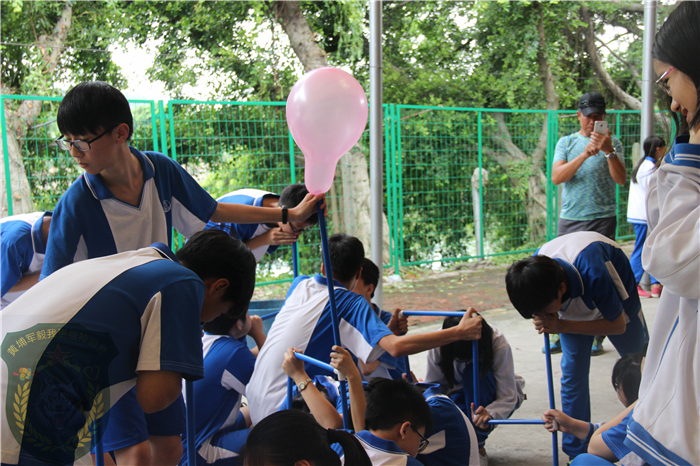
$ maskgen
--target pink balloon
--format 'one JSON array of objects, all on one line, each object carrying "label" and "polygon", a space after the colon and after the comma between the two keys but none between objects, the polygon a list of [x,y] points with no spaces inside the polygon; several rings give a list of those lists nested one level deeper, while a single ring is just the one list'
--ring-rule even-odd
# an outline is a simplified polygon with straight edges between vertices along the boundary
[{"label": "pink balloon", "polygon": [[356,79],[346,72],[336,68],[326,67],[313,70],[305,74],[292,88],[286,104],[286,114],[288,126],[295,141],[305,155],[305,184],[311,194],[326,193],[332,185],[338,160],[358,142],[367,124],[368,106],[366,95],[362,87]]}]

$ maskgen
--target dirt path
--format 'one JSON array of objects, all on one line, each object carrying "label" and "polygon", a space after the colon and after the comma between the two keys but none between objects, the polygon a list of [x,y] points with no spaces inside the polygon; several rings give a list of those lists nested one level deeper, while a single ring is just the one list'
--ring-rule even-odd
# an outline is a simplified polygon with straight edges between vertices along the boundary
[{"label": "dirt path", "polygon": [[[504,278],[508,265],[495,265],[488,263],[482,263],[478,265],[471,264],[446,272],[424,272],[419,276],[414,273],[406,273],[402,275],[402,281],[396,282],[384,281],[384,298],[383,309],[392,310],[398,307],[407,310],[418,310],[451,311],[473,307],[479,310],[502,308],[512,308],[505,289]],[[432,317],[410,317],[409,324],[426,322],[437,319]]]}]

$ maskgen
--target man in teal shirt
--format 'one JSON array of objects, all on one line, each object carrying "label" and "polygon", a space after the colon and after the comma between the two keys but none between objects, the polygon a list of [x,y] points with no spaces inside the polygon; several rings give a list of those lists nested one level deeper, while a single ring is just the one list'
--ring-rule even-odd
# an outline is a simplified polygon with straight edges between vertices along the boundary
[{"label": "man in teal shirt", "polygon": [[562,205],[558,227],[558,236],[577,231],[595,231],[614,240],[617,222],[616,217],[616,207],[615,184],[623,185],[626,181],[626,169],[623,160],[623,147],[619,139],[612,137],[610,131],[603,135],[593,131],[595,122],[605,120],[605,99],[597,92],[589,92],[580,97],[577,114],[580,124],[580,131],[561,138],[557,143],[552,170],[552,180],[555,185],[563,184]]},{"label": "man in teal shirt", "polygon": [[[579,231],[594,231],[615,240],[617,222],[616,213],[616,193],[615,184],[623,185],[626,181],[626,169],[623,159],[623,147],[618,138],[612,137],[609,129],[606,135],[594,132],[595,122],[604,120],[606,112],[606,101],[598,92],[589,92],[580,97],[578,106],[577,117],[580,123],[580,131],[561,138],[557,143],[552,168],[552,180],[555,185],[563,184],[562,205],[557,232],[558,236]],[[596,336],[591,350],[593,355],[603,354],[602,343],[604,336]],[[551,335],[550,340],[550,349],[554,352],[561,352],[558,335]]]}]

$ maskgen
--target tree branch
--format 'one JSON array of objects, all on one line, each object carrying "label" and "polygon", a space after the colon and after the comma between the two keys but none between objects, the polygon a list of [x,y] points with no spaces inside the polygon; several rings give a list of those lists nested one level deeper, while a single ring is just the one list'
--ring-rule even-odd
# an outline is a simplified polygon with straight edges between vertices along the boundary
[{"label": "tree branch", "polygon": [[596,35],[596,38],[602,45],[604,47],[617,59],[627,67],[632,75],[635,79],[636,84],[640,90],[642,86],[641,79],[637,70],[632,63],[626,60],[613,51],[613,50]]},{"label": "tree branch", "polygon": [[628,94],[621,88],[617,85],[610,75],[605,69],[601,62],[595,42],[595,37],[592,19],[588,8],[583,3],[580,8],[581,14],[581,18],[584,23],[588,24],[584,36],[584,40],[591,64],[593,69],[605,87],[614,95],[616,99],[622,102],[626,107],[636,110],[641,110],[641,101]]},{"label": "tree branch", "polygon": [[628,12],[633,12],[637,13],[640,12],[644,13],[644,4],[637,2],[638,3],[633,3],[625,1],[617,0],[607,0],[607,3],[614,4],[618,6],[620,10]]}]

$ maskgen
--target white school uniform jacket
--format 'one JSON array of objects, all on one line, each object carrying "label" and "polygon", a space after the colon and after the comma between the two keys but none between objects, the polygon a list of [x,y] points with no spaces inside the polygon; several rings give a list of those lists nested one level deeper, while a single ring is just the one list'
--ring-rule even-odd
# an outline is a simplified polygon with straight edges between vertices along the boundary
[{"label": "white school uniform jacket", "polygon": [[647,224],[646,201],[646,195],[650,180],[655,170],[656,161],[651,157],[646,157],[637,172],[636,178],[637,182],[631,181],[629,191],[627,217],[628,223]]},{"label": "white school uniform jacket", "polygon": [[643,266],[665,286],[653,325],[639,392],[639,399],[628,427],[628,434],[625,442],[633,451],[650,464],[678,465],[700,465],[700,324],[698,320],[698,307],[700,296],[700,145],[688,144],[688,137],[680,136],[651,181],[647,197],[649,231],[642,255]]}]

